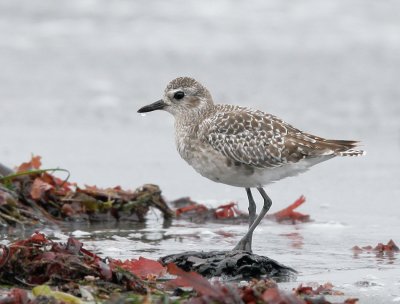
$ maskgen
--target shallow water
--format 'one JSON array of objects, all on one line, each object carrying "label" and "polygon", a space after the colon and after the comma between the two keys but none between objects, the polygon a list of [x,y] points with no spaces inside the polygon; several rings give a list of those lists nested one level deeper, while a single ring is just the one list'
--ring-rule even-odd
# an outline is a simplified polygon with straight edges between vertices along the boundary
[{"label": "shallow water", "polygon": [[[399,178],[400,168],[400,88],[398,84],[400,73],[400,22],[398,14],[400,3],[396,1],[299,1],[292,3],[275,0],[234,3],[230,1],[184,1],[152,1],[118,1],[74,0],[57,3],[51,0],[44,0],[38,5],[26,0],[7,0],[0,3],[0,139],[0,161],[11,166],[27,160],[31,153],[42,155],[44,167],[62,167],[71,170],[73,180],[79,183],[134,188],[149,182],[160,185],[167,200],[187,196],[214,206],[231,200],[238,201],[242,210],[247,208],[245,190],[210,182],[198,175],[180,159],[174,148],[173,119],[166,113],[151,113],[143,117],[135,113],[139,107],[159,99],[167,82],[176,76],[189,75],[199,79],[210,89],[216,101],[240,104],[271,112],[302,129],[324,137],[362,140],[367,157],[335,159],[317,166],[305,174],[266,187],[273,201],[272,212],[281,209],[303,194],[308,200],[299,210],[310,215],[315,222],[291,226],[264,221],[255,233],[254,252],[269,256],[299,271],[297,282],[284,284],[288,289],[302,282],[331,282],[348,296],[361,297],[364,303],[400,302],[400,270],[399,255],[379,257],[369,253],[353,256],[353,245],[372,245],[392,239],[400,244]],[[46,230],[56,238],[63,239],[72,231],[90,247],[103,255],[117,258],[154,257],[190,249],[230,249],[246,231],[246,226],[198,225],[175,220],[170,227],[154,214],[150,214],[148,222],[142,225],[97,227],[81,226]],[[22,236],[23,231],[3,233],[3,243]]]}]

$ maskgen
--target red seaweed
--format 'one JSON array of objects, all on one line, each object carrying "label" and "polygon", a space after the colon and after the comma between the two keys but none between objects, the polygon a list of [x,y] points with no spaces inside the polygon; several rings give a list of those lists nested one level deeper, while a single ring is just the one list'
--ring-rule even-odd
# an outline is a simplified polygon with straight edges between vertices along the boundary
[{"label": "red seaweed", "polygon": [[272,214],[267,215],[266,217],[270,219],[274,220],[278,222],[286,222],[294,224],[297,222],[309,222],[310,220],[310,216],[299,212],[295,211],[294,210],[304,203],[306,200],[304,196],[301,196],[294,202],[289,206],[279,211]]}]

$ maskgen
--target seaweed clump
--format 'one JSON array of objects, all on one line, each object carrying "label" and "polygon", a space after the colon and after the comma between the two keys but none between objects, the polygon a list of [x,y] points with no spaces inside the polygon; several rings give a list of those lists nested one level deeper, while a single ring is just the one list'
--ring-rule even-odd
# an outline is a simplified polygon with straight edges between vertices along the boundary
[{"label": "seaweed clump", "polygon": [[41,223],[45,224],[52,223],[56,224],[60,221],[86,221],[93,222],[116,221],[135,221],[144,222],[146,215],[150,208],[155,208],[161,211],[166,220],[174,216],[174,212],[170,209],[161,195],[160,187],[151,184],[147,184],[133,191],[125,190],[118,186],[104,189],[93,186],[80,187],[75,183],[55,177],[54,172],[67,172],[69,178],[69,171],[62,169],[40,169],[41,164],[40,156],[33,156],[30,162],[21,164],[14,172],[1,165],[0,178],[0,225],[4,226],[15,225],[35,225]]}]

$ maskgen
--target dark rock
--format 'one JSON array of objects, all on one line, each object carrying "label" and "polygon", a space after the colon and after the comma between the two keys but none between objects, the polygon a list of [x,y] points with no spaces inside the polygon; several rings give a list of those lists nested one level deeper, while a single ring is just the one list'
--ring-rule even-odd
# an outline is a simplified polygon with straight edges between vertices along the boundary
[{"label": "dark rock", "polygon": [[194,271],[206,277],[222,277],[229,280],[236,280],[258,278],[271,278],[277,281],[286,281],[293,280],[297,272],[293,269],[283,265],[274,260],[264,256],[260,256],[246,251],[221,251],[201,252],[191,251],[178,254],[175,254],[162,257],[158,260],[164,265],[174,263],[179,267],[186,271]]}]

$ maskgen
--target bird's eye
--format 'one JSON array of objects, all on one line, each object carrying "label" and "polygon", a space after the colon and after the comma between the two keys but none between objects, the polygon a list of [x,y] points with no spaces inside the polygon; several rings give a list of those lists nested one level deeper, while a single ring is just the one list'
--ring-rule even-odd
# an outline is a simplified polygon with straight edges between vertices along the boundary
[{"label": "bird's eye", "polygon": [[174,95],[174,99],[180,100],[181,99],[185,96],[184,92],[180,91],[176,92]]}]

